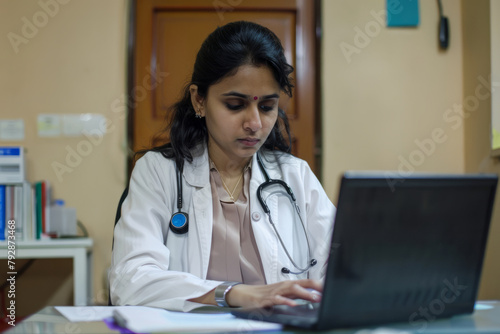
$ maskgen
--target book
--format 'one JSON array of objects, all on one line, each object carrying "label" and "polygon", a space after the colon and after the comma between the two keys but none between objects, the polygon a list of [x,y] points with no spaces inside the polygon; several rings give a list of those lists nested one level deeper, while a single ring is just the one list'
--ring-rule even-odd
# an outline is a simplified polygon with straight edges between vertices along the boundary
[{"label": "book", "polygon": [[48,180],[47,180],[42,181],[43,197],[44,195],[43,201],[44,209],[43,207],[44,215],[44,222],[45,222],[44,226],[43,233],[49,235],[51,230],[50,222],[51,220],[50,214],[50,210],[52,202],[52,189],[50,184]]},{"label": "book", "polygon": [[30,187],[31,207],[30,214],[31,212],[31,227],[30,229],[31,231],[30,236],[31,234],[31,239],[29,240],[35,240],[37,237],[37,211],[36,190],[35,185],[34,185]]},{"label": "book", "polygon": [[34,240],[34,235],[32,226],[33,224],[33,209],[32,202],[33,204],[32,195],[32,188],[30,182],[24,182],[22,186],[23,205],[22,210],[23,210],[22,217],[23,233],[23,237],[22,235],[23,240]]},{"label": "book", "polygon": [[7,225],[6,218],[6,199],[5,197],[6,193],[6,189],[5,185],[0,185],[0,240],[5,240],[5,230]]},{"label": "book", "polygon": [[15,189],[13,185],[5,185],[5,231],[7,234],[8,225],[7,227],[8,222],[14,220],[14,195]]},{"label": "book", "polygon": [[36,227],[35,239],[41,239],[49,236],[50,228],[50,212],[51,200],[52,200],[50,183],[45,180],[35,182],[34,186],[35,192],[35,197],[33,206],[36,213],[34,223]]},{"label": "book", "polygon": [[46,232],[47,230],[47,226],[46,228],[47,223],[46,208],[46,200],[47,202],[46,194],[47,196],[46,183],[43,181],[41,181],[41,220],[42,224],[41,231],[42,234]]},{"label": "book", "polygon": [[34,186],[35,190],[35,201],[36,201],[35,205],[36,219],[36,230],[35,239],[41,239],[42,235],[43,227],[43,221],[42,223],[43,217],[42,219],[43,215],[42,207],[43,209],[42,194],[42,182],[36,182]]}]

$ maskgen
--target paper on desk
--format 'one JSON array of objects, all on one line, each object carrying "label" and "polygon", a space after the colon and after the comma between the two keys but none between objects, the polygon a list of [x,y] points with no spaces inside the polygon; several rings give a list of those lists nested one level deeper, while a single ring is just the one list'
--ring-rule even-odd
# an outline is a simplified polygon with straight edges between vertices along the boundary
[{"label": "paper on desk", "polygon": [[80,322],[101,321],[106,318],[113,317],[113,310],[123,308],[127,308],[130,306],[81,306],[56,306],[55,309],[61,313],[65,318],[72,322]]},{"label": "paper on desk", "polygon": [[119,325],[132,331],[140,333],[149,332],[180,332],[184,331],[197,332],[230,331],[242,331],[247,332],[261,330],[274,330],[281,329],[282,325],[251,320],[240,319],[228,313],[217,313],[207,314],[193,313],[171,312],[163,309],[144,307],[137,307],[131,306],[113,310],[114,318]]}]

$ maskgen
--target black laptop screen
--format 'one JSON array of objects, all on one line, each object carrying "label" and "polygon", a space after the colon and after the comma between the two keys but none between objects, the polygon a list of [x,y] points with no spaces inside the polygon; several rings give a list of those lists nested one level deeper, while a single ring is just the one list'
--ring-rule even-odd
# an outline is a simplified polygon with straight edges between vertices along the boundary
[{"label": "black laptop screen", "polygon": [[359,310],[366,310],[366,320],[392,315],[393,319],[405,319],[417,321],[421,318],[436,318],[458,313],[471,313],[476,296],[490,219],[496,181],[496,177],[411,177],[391,185],[386,178],[344,177],[340,192],[327,277],[330,282],[325,285],[324,302],[329,306],[323,309],[335,310],[335,321],[351,321],[350,314],[359,318]]}]

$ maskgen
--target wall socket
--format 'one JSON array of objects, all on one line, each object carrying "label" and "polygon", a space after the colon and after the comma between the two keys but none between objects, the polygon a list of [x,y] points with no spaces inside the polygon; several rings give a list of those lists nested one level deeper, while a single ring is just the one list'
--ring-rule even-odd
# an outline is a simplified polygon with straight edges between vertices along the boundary
[{"label": "wall socket", "polygon": [[84,114],[42,114],[38,115],[37,127],[39,137],[77,137],[82,136],[87,132],[93,132],[97,131],[102,132],[102,128],[106,121],[103,115],[97,114],[86,113]]}]

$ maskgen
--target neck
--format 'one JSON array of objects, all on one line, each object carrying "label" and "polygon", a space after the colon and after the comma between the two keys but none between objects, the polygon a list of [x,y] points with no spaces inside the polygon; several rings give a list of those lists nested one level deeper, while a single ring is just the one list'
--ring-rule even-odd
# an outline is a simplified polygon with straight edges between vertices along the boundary
[{"label": "neck", "polygon": [[239,177],[244,171],[244,170],[251,158],[252,157],[244,158],[240,158],[236,160],[235,159],[231,159],[227,156],[223,154],[219,154],[216,152],[212,152],[209,148],[209,156],[215,165],[218,171],[225,176],[231,178],[235,177]]}]

